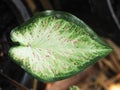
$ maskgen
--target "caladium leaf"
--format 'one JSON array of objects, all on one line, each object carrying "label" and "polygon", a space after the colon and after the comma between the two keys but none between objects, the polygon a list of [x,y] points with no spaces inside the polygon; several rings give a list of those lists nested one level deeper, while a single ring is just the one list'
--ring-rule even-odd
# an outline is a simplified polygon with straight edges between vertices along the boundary
[{"label": "caladium leaf", "polygon": [[54,81],[64,79],[68,77],[72,76],[84,70],[84,69],[98,61],[101,58],[107,55],[112,51],[111,47],[107,44],[94,33],[86,24],[76,17],[68,13],[59,11],[46,11],[40,13],[27,22],[22,25],[18,27],[17,27],[11,31],[11,38],[13,42],[18,42],[20,45],[12,47],[9,51],[10,58],[11,56],[13,60],[14,61],[29,73],[38,79],[44,81]]}]

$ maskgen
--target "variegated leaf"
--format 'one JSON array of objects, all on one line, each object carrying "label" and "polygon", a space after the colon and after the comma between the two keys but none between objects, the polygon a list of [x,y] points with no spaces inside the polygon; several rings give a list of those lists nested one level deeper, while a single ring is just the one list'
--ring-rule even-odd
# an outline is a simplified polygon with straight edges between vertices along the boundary
[{"label": "variegated leaf", "polygon": [[19,65],[29,73],[38,79],[44,81],[54,81],[64,79],[71,76],[75,75],[96,62],[101,58],[109,54],[112,50],[109,46],[92,31],[86,24],[76,17],[70,14],[65,12],[55,11],[44,11],[46,12],[42,12],[27,22],[22,25],[18,27],[17,27],[11,31],[11,38],[13,42],[17,42],[21,45],[12,47],[9,51],[9,54],[15,62]]}]

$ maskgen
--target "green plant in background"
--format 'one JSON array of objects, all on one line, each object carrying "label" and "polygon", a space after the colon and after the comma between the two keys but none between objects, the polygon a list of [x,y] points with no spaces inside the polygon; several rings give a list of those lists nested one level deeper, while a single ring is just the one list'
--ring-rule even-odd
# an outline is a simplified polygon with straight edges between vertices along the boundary
[{"label": "green plant in background", "polygon": [[61,80],[69,77],[75,75],[96,62],[101,58],[107,55],[112,51],[111,47],[110,47],[91,30],[86,24],[76,17],[68,13],[59,11],[45,11],[40,13],[31,19],[29,21],[18,27],[17,27],[11,31],[11,38],[13,42],[18,42],[19,44],[18,46],[14,46],[9,50],[9,54],[10,56],[13,60],[15,62],[22,67],[22,68],[35,77],[39,80],[44,81],[46,82],[51,81]]},{"label": "green plant in background", "polygon": [[70,87],[70,90],[80,90],[79,87],[74,85],[75,86]]}]

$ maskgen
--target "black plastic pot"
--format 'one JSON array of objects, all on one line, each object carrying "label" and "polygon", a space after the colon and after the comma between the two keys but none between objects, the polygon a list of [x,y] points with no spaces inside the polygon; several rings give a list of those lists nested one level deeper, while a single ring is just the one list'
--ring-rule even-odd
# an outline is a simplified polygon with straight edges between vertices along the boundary
[{"label": "black plastic pot", "polygon": [[114,41],[119,45],[120,45],[120,40],[117,38],[120,38],[120,0],[89,0],[91,6],[91,10],[94,15],[99,22],[98,21],[99,25],[99,26],[102,30],[101,31],[105,32],[109,38],[110,38]]},{"label": "black plastic pot", "polygon": [[95,16],[99,18],[99,21],[101,21],[101,25],[107,32],[111,33],[115,32],[113,33],[118,32],[120,32],[120,24],[117,13],[115,12],[119,12],[114,9],[116,8],[117,9],[114,5],[115,3],[117,7],[117,3],[119,5],[120,5],[120,1],[118,0],[118,3],[117,2],[117,0],[101,0],[103,1],[99,0],[95,1],[97,0],[89,0],[91,5],[92,12]]},{"label": "black plastic pot", "polygon": [[[30,17],[31,16],[29,11],[22,1],[20,0],[1,0],[0,3],[0,71],[10,77],[14,80],[15,80],[22,84],[26,84],[29,80],[31,77],[23,70],[18,66],[12,62],[8,56],[8,51],[11,46],[12,45],[8,43],[11,42],[10,37],[9,39],[9,34],[11,30],[15,27],[28,20]],[[2,79],[2,77],[0,77],[0,86],[2,89],[3,90],[13,90],[17,87],[15,87],[9,83]]]}]

